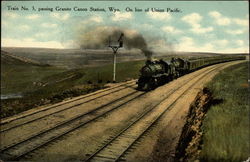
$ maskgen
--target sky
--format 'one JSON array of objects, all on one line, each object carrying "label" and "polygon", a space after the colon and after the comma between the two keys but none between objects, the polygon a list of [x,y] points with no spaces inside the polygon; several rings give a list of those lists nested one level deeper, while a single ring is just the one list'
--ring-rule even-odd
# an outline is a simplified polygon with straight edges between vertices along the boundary
[{"label": "sky", "polygon": [[[248,1],[156,1],[62,1],[22,1],[1,1],[2,5],[1,12],[2,12],[1,23],[1,47],[28,47],[59,48],[63,49],[72,48],[80,48],[79,35],[84,38],[89,42],[94,41],[100,37],[99,30],[121,29],[128,35],[136,33],[142,35],[145,39],[149,47],[155,50],[166,50],[171,47],[174,51],[197,52],[209,52],[230,53],[249,52],[249,26]],[[109,6],[121,10],[115,12],[109,10]],[[152,8],[165,11],[163,12],[153,12]],[[140,12],[135,12],[135,8],[143,10]],[[97,11],[90,11],[91,7],[97,9]],[[176,12],[170,12],[170,9]]]}]

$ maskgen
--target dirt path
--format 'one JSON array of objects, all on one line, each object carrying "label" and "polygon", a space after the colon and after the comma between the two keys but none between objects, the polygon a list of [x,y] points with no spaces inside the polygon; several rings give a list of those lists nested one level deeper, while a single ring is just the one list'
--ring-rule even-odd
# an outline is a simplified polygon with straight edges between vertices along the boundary
[{"label": "dirt path", "polygon": [[[20,159],[25,160],[58,161],[73,161],[84,160],[110,140],[130,124],[135,121],[144,113],[160,103],[151,114],[152,119],[160,114],[167,107],[171,107],[160,119],[152,129],[137,142],[135,147],[127,151],[123,157],[129,161],[159,161],[163,158],[167,161],[171,161],[182,129],[185,123],[188,110],[190,104],[194,99],[198,91],[220,70],[237,62],[231,62],[207,67],[177,79],[148,93],[138,92],[135,89],[134,83],[125,84],[116,90],[111,88],[106,91],[102,90],[84,98],[79,97],[71,100],[73,102],[63,102],[62,106],[58,106],[47,110],[47,107],[34,109],[16,116],[2,121],[2,128],[7,129],[11,127],[16,127],[8,131],[2,132],[0,135],[3,142],[1,144],[1,150],[6,146],[13,144],[13,141],[18,142],[24,140],[33,135],[46,130],[73,118],[74,120],[61,125],[60,129],[51,130],[47,133],[34,138],[19,146],[20,149],[13,148],[3,153],[3,157],[8,153],[8,157],[18,156],[19,152],[25,151],[30,148],[39,146],[39,143],[45,143],[49,136],[54,138],[56,133],[59,134],[72,128],[77,126],[77,129],[73,129],[45,145]],[[79,114],[89,114],[78,117]],[[38,110],[45,110],[40,112],[34,113]],[[33,121],[36,117],[41,119]],[[138,130],[142,127],[138,124]],[[29,124],[19,125],[26,122]],[[31,116],[26,115],[35,113]],[[99,107],[98,111],[94,110]]]}]

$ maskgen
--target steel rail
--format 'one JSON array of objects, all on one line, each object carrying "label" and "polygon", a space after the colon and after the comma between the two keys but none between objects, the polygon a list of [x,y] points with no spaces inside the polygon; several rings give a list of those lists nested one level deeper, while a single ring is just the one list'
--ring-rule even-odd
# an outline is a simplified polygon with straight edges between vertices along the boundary
[{"label": "steel rail", "polygon": [[[110,92],[101,96],[96,97],[86,101],[70,106],[59,110],[52,113],[46,114],[37,118],[35,118],[31,120],[29,120],[25,122],[15,125],[14,126],[3,129],[0,130],[0,133],[2,133],[13,129],[19,127],[33,122],[46,117],[49,116],[65,111],[74,107],[76,107],[84,104],[95,100],[100,98],[111,94],[127,88],[129,87],[123,87],[123,88],[113,91]],[[50,109],[64,105],[69,104],[67,103],[59,105],[58,105],[51,108]],[[25,117],[34,115],[35,114],[37,113],[32,113],[34,114],[26,115]],[[133,84],[129,84],[127,85],[131,85]],[[42,111],[38,111],[41,112],[42,112]],[[42,110],[44,111],[46,110]]]},{"label": "steel rail", "polygon": [[84,113],[80,114],[69,119],[62,122],[57,123],[57,124],[52,126],[52,127],[42,130],[24,139],[17,142],[15,142],[9,145],[3,147],[0,151],[1,152],[3,152],[7,150],[8,149],[15,147],[15,146],[23,143],[40,135],[47,132],[57,128],[63,125],[67,124],[76,120],[90,114],[103,108],[104,107],[111,105],[124,99],[125,98],[130,96],[138,92],[136,91],[134,91],[113,101],[106,104],[100,106],[94,109]]},{"label": "steel rail", "polygon": [[[135,91],[123,97],[124,100],[124,98],[132,95],[132,93],[142,93],[135,97],[123,103],[118,105],[111,109],[99,115],[98,115],[90,120],[86,121],[87,122],[80,123],[71,128],[64,132],[55,136],[49,140],[42,143],[33,148],[31,148],[17,156],[11,158],[6,160],[14,160],[19,159],[19,158],[24,156],[30,152],[31,152],[53,141],[64,135],[65,135],[77,129],[78,128],[83,126],[107,114],[112,111],[113,111],[122,106],[146,94],[146,92],[141,92]],[[57,128],[61,126],[66,126],[65,124],[70,122],[72,121],[68,121],[63,123],[55,127],[51,128],[47,132],[47,130],[34,135],[31,137],[17,143],[15,143],[12,145],[8,146],[1,150],[1,152],[8,152],[9,149],[16,147],[16,146],[42,135],[44,135],[50,131]],[[86,113],[88,114],[84,114],[72,120],[76,120],[80,118],[85,115],[87,115],[93,113],[93,111],[89,112]],[[101,106],[97,108],[99,109],[112,104],[115,102],[113,102]],[[123,100],[121,99],[120,99],[118,100]]]},{"label": "steel rail", "polygon": [[40,112],[48,110],[53,108],[56,107],[70,103],[76,101],[92,96],[98,94],[114,89],[118,88],[127,84],[129,84],[135,82],[134,80],[127,82],[113,87],[102,89],[104,90],[99,90],[99,91],[88,94],[85,95],[81,97],[76,97],[75,99],[71,99],[68,101],[63,102],[65,103],[61,103],[61,102],[47,107],[47,106],[44,108],[40,110],[38,110],[34,112],[22,115],[18,117],[18,115],[16,118],[10,119],[2,119],[2,121],[0,121],[0,125],[5,125],[3,124],[9,123],[16,120],[27,117],[28,116],[36,114]]}]

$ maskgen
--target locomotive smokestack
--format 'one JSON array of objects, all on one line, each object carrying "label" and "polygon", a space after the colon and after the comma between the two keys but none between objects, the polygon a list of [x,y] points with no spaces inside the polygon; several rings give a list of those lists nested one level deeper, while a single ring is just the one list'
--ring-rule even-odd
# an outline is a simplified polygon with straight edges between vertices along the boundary
[{"label": "locomotive smokestack", "polygon": [[141,49],[144,54],[145,55],[147,60],[151,61],[152,60],[152,56],[153,52],[147,49]]}]

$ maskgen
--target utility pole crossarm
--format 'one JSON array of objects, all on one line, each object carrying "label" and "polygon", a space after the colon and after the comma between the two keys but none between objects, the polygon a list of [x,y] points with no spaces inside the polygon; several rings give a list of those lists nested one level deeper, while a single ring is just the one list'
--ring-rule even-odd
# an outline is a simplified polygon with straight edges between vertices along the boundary
[{"label": "utility pole crossarm", "polygon": [[108,47],[112,48],[113,52],[116,53],[117,53],[117,52],[119,48],[119,47],[114,46],[110,46]]}]

